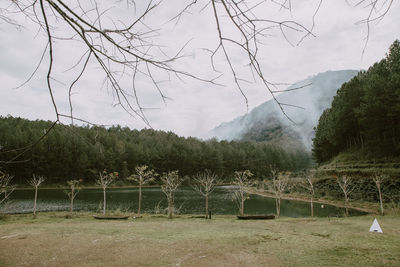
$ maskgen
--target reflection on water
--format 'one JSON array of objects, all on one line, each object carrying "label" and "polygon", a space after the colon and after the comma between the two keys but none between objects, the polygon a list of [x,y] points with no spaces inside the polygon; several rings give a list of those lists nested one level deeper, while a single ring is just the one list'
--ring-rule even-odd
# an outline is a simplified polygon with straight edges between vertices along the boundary
[{"label": "reflection on water", "polygon": [[[137,210],[138,198],[138,188],[111,188],[107,190],[107,209],[133,212]],[[189,187],[185,187],[178,190],[175,195],[175,205],[179,212],[185,214],[202,214],[204,211],[204,198]],[[210,196],[209,201],[209,207],[213,214],[238,214],[238,209],[234,201],[232,201],[232,186],[218,186]],[[38,211],[50,211],[69,210],[69,199],[61,189],[39,189],[38,196]],[[84,189],[79,192],[74,202],[74,210],[98,212],[102,210],[103,191],[100,189]],[[160,188],[142,188],[142,212],[147,213],[152,213],[165,212],[167,205],[166,199]],[[245,203],[245,214],[264,214],[275,213],[275,199],[262,197],[255,195],[251,195],[249,199]],[[7,208],[10,212],[32,212],[34,192],[33,190],[16,190],[12,195],[12,201]],[[303,217],[310,216],[310,208],[309,203],[297,201],[286,200],[282,200],[281,209],[281,215],[289,217]],[[342,216],[345,210],[334,206],[326,205],[322,209],[321,205],[315,204],[314,209],[315,216]],[[351,210],[349,215],[362,215],[363,213],[355,210]]]}]

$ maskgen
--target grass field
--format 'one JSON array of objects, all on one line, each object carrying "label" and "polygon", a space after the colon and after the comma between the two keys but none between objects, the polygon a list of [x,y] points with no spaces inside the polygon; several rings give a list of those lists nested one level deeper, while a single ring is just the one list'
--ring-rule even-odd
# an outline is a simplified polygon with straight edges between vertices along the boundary
[{"label": "grass field", "polygon": [[0,220],[0,266],[400,266],[400,217],[387,216],[378,218],[384,234],[368,232],[374,217],[368,216],[345,218],[285,218],[263,221],[241,221],[232,216],[214,216],[212,220],[182,216],[170,220],[163,216],[145,216],[139,219],[131,219],[124,221],[104,221],[94,220],[89,213],[78,213],[71,219],[65,219],[65,213],[40,213],[36,219],[29,215],[10,215]]}]

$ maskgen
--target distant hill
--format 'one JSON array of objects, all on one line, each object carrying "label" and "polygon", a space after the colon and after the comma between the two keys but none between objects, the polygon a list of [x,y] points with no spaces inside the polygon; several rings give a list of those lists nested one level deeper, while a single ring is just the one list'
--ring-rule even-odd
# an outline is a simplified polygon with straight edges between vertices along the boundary
[{"label": "distant hill", "polygon": [[247,114],[236,118],[232,121],[223,123],[210,131],[210,137],[215,137],[221,140],[240,140],[267,141],[280,144],[286,147],[299,147],[304,146],[307,150],[311,150],[312,139],[314,136],[314,132],[313,128],[317,125],[319,117],[325,109],[329,107],[337,90],[345,83],[359,72],[356,70],[341,70],[339,71],[329,71],[321,73],[298,82],[287,89],[290,89],[309,84],[312,84],[302,89],[282,93],[278,95],[277,99],[282,103],[290,104],[303,107],[303,109],[285,106],[285,110],[289,117],[296,123],[294,124],[283,115],[276,102],[270,100],[260,105]]}]

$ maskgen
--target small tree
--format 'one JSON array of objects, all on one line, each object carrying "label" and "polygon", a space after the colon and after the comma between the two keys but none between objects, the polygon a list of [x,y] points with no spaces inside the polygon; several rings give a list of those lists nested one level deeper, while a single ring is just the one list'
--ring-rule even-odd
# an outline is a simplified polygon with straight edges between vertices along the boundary
[{"label": "small tree", "polygon": [[307,172],[306,171],[304,180],[300,183],[300,186],[307,190],[309,192],[310,196],[310,201],[311,217],[315,216],[314,215],[313,200],[315,195],[314,184],[314,173],[312,172]]},{"label": "small tree", "polygon": [[38,188],[45,180],[46,179],[42,176],[36,176],[34,173],[32,177],[32,178],[28,180],[28,183],[35,188],[34,204],[33,211],[34,216],[36,217],[37,198]]},{"label": "small tree", "polygon": [[352,183],[352,178],[346,175],[341,175],[343,176],[337,177],[337,181],[340,188],[341,188],[344,195],[345,203],[345,215],[348,216],[348,206],[349,198],[350,194],[354,191],[355,187]]},{"label": "small tree", "polygon": [[276,210],[276,216],[278,217],[280,216],[281,206],[281,200],[283,192],[287,189],[288,186],[290,173],[286,172],[279,172],[275,169],[271,168],[272,180],[271,186],[270,187],[272,190],[275,196]]},{"label": "small tree", "polygon": [[372,178],[375,183],[378,190],[379,195],[380,205],[381,215],[384,216],[383,200],[382,196],[381,187],[382,183],[387,179],[387,176],[376,173]]},{"label": "small tree", "polygon": [[11,181],[13,178],[14,177],[0,171],[0,206],[7,202],[8,199],[11,194],[14,190],[15,189],[15,185],[11,185]]},{"label": "small tree", "polygon": [[217,177],[217,175],[213,173],[209,170],[207,170],[203,173],[198,174],[193,178],[194,182],[192,185],[192,188],[199,193],[205,197],[205,210],[206,218],[208,217],[209,211],[208,202],[209,196],[212,192],[214,189]]},{"label": "small tree", "polygon": [[116,172],[112,173],[108,173],[105,171],[99,173],[99,177],[96,181],[96,183],[102,187],[103,191],[103,215],[107,214],[106,213],[106,190],[109,185],[118,177],[118,173]]},{"label": "small tree", "polygon": [[180,184],[181,184],[182,180],[179,176],[177,171],[171,171],[169,172],[164,174],[161,178],[162,185],[161,186],[162,191],[163,191],[167,198],[168,204],[168,218],[172,219],[173,215],[174,205],[174,194]]},{"label": "small tree", "polygon": [[139,186],[138,208],[138,212],[137,213],[139,217],[141,214],[142,194],[142,186],[152,181],[157,174],[152,169],[148,169],[148,166],[144,165],[143,166],[139,166],[135,168],[136,172],[137,173],[132,175],[127,178],[129,180],[135,181]]},{"label": "small tree", "polygon": [[70,201],[70,212],[71,216],[72,216],[74,200],[76,196],[79,192],[80,188],[79,183],[80,185],[81,180],[69,180],[71,181],[67,181],[68,186],[70,187],[70,191],[64,190],[65,194],[69,197]]},{"label": "small tree", "polygon": [[244,170],[246,171],[235,171],[234,176],[233,184],[237,186],[237,188],[234,192],[234,193],[233,197],[236,202],[237,203],[239,208],[240,214],[242,217],[244,214],[244,203],[249,197],[248,189],[252,186],[254,185],[254,181],[250,178],[254,175],[248,170]]}]

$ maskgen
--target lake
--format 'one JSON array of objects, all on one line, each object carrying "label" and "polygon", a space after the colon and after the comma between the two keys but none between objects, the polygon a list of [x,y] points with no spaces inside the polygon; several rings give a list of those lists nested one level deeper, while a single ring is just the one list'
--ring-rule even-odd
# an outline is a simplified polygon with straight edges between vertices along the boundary
[{"label": "lake", "polygon": [[[138,195],[138,188],[111,188],[107,190],[107,210],[119,210],[122,212],[133,212],[137,211]],[[178,209],[178,213],[187,214],[204,214],[204,198],[190,187],[182,187],[175,193],[175,205]],[[232,193],[234,188],[231,186],[218,186],[210,196],[209,201],[209,208],[213,214],[229,214],[233,215],[238,214],[238,208],[235,202],[232,201]],[[38,196],[37,211],[62,211],[69,210],[69,200],[63,189],[39,189]],[[79,192],[74,202],[74,211],[82,211],[101,212],[102,208],[103,193],[102,189],[84,189]],[[159,187],[142,188],[142,213],[165,213],[167,206],[166,198]],[[18,212],[23,213],[32,211],[33,207],[34,190],[15,190],[11,196],[11,201],[7,206],[7,212]],[[275,213],[275,199],[262,197],[257,195],[251,195],[249,199],[245,201],[245,214],[264,214]],[[310,216],[310,206],[307,202],[288,200],[282,200],[281,209],[281,216],[294,217],[305,217]],[[336,216],[343,216],[344,209],[329,205],[323,205],[314,203],[314,215],[319,217]],[[349,210],[350,215],[362,215],[366,213],[355,210]]]}]

